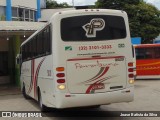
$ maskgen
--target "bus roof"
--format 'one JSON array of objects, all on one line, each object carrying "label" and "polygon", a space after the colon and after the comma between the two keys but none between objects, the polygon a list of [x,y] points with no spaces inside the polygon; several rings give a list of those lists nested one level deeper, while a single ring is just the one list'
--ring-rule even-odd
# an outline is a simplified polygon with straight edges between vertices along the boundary
[{"label": "bus roof", "polygon": [[123,14],[127,15],[127,13],[125,11],[121,10],[107,9],[79,9],[77,10],[66,10],[58,12],[57,12],[51,17],[50,21],[52,21],[52,20],[55,15],[62,14],[60,15],[65,14],[78,14],[76,15],[81,14],[85,13],[83,14],[87,13],[90,14],[91,13],[95,13],[99,12],[103,14],[104,13],[108,13],[112,15],[116,15],[119,16],[117,15],[121,16]]}]

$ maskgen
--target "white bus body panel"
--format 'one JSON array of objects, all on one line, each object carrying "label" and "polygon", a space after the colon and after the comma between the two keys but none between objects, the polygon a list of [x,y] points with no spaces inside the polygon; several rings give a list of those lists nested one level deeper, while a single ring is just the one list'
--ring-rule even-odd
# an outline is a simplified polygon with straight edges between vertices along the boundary
[{"label": "white bus body panel", "polygon": [[[100,105],[104,105],[112,103],[129,102],[133,101],[134,91],[134,87],[129,87],[131,88],[127,88],[122,90],[108,92],[104,93],[92,94],[74,94],[72,95],[71,93],[71,97],[65,97],[66,94],[64,93],[62,93],[58,94],[57,92],[56,101],[56,108],[63,108],[78,107],[89,106]],[[53,107],[55,106],[51,106],[49,107]],[[131,92],[126,92],[129,91]]]},{"label": "white bus body panel", "polygon": [[[124,89],[126,86],[126,63],[124,57],[116,57],[118,58],[111,57],[101,58],[88,58],[77,60],[79,59],[72,59],[67,61],[67,81],[68,89],[70,93],[81,93],[85,94],[94,93],[100,93],[107,92],[115,90]],[[124,68],[124,71],[121,70],[121,68]],[[123,60],[121,61],[115,61],[117,60]],[[118,78],[121,76],[121,79]],[[125,75],[124,73],[125,71]]]},{"label": "white bus body panel", "polygon": [[[52,55],[50,55],[46,57],[41,57],[37,59],[29,61],[24,62],[22,63],[21,76],[21,82],[22,84],[24,83],[25,85],[26,93],[31,97],[37,100],[38,100],[38,94],[37,92],[38,88],[39,88],[43,97],[42,98],[44,103],[51,104],[52,106],[55,102],[53,98],[53,95],[55,91],[55,82],[53,80],[53,72],[49,72],[52,71],[53,71],[53,59]],[[24,85],[20,85],[22,86]]]}]

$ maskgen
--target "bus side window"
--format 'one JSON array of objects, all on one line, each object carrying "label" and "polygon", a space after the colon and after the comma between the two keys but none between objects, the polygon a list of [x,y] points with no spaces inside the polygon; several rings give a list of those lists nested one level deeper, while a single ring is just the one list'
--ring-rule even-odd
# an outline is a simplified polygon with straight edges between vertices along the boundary
[{"label": "bus side window", "polygon": [[51,39],[50,26],[48,26],[45,28],[40,32],[38,32],[40,33],[36,35],[29,41],[24,45],[22,47],[22,61],[30,60],[36,58],[51,54]]},{"label": "bus side window", "polygon": [[22,61],[26,60],[25,59],[25,45],[23,45],[21,49],[22,49]]},{"label": "bus side window", "polygon": [[37,55],[37,48],[36,44],[38,43],[36,43],[37,41],[35,36],[32,40],[32,53],[33,51],[32,55],[33,53],[33,57],[34,59]]},{"label": "bus side window", "polygon": [[45,39],[45,45],[44,43],[45,47],[45,51],[46,53],[44,54],[48,54],[51,53],[51,37],[50,30],[50,26],[49,26],[45,29],[44,33]]},{"label": "bus side window", "polygon": [[47,42],[47,30],[46,27],[43,31],[43,44],[44,50],[44,54],[46,54],[47,48],[49,46],[46,46]]},{"label": "bus side window", "polygon": [[145,49],[143,48],[136,48],[136,59],[145,59]]},{"label": "bus side window", "polygon": [[27,43],[24,47],[25,49],[25,54],[24,52],[25,59],[24,60],[28,59],[27,58],[27,45],[26,47]]},{"label": "bus side window", "polygon": [[30,40],[28,46],[29,44],[29,52],[28,55],[29,53],[28,57],[30,60],[33,56],[33,52],[32,43]]},{"label": "bus side window", "polygon": [[153,59],[155,57],[154,53],[155,55],[154,50],[154,48],[146,48],[146,54],[145,55],[146,59]]},{"label": "bus side window", "polygon": [[160,58],[160,47],[156,47],[155,50],[155,58]]}]

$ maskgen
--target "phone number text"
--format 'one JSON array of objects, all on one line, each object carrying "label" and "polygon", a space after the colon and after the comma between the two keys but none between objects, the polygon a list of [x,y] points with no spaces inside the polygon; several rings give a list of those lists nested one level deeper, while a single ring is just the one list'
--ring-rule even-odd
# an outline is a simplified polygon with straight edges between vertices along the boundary
[{"label": "phone number text", "polygon": [[82,51],[93,50],[106,49],[111,49],[113,47],[110,45],[102,45],[100,46],[96,45],[94,46],[79,46],[79,51]]}]

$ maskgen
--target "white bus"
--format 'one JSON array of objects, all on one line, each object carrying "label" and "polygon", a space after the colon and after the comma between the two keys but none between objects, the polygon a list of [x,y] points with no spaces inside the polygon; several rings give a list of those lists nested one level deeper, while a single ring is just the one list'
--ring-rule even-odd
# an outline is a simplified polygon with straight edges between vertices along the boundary
[{"label": "white bus", "polygon": [[65,108],[89,106],[98,106],[112,103],[127,102],[133,101],[134,80],[133,65],[132,51],[128,21],[126,12],[115,10],[93,9],[95,10],[85,9],[87,10],[78,10],[64,11],[55,13],[45,27],[37,31],[24,42],[22,43],[20,57],[21,55],[21,77],[20,75],[23,96],[27,98],[31,97],[38,101],[42,111],[47,107],[58,108]]}]

